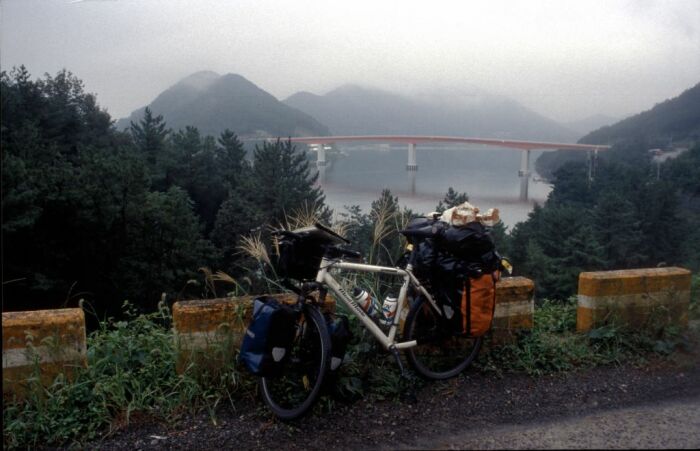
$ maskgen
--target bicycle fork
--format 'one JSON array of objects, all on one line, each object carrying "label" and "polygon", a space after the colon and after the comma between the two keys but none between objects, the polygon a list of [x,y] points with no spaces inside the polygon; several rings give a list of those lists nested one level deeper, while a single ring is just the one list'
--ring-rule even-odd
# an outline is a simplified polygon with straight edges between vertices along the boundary
[{"label": "bicycle fork", "polygon": [[417,402],[417,399],[414,379],[404,366],[397,348],[392,345],[389,349],[396,360],[396,361],[401,372],[401,380],[403,384],[400,396],[403,401],[413,404]]}]

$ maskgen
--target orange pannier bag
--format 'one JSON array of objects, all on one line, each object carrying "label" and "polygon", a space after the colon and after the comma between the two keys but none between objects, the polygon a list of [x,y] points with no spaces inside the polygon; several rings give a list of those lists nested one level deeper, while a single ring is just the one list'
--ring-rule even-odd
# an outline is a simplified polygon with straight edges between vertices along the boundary
[{"label": "orange pannier bag", "polygon": [[494,314],[495,309],[496,283],[500,276],[499,271],[494,272],[476,277],[470,277],[464,281],[461,296],[460,308],[461,318],[461,332],[470,336],[478,337],[483,335],[490,329]]}]

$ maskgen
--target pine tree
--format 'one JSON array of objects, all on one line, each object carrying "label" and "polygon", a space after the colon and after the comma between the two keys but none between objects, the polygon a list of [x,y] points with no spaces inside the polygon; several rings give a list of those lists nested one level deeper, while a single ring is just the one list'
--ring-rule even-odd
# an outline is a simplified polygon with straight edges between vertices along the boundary
[{"label": "pine tree", "polygon": [[239,184],[239,180],[245,179],[250,176],[250,163],[245,159],[246,153],[243,144],[232,131],[226,129],[218,139],[218,143],[219,147],[216,156],[216,160],[217,166],[221,171],[229,189],[235,188]]},{"label": "pine tree", "polygon": [[269,224],[283,223],[286,215],[303,208],[322,211],[325,198],[320,188],[315,186],[318,176],[317,172],[312,173],[308,159],[305,151],[298,151],[289,140],[285,142],[278,140],[274,142],[266,142],[261,146],[256,145],[254,153],[253,165],[251,177],[253,181],[253,198],[263,213],[264,221]]},{"label": "pine tree", "polygon": [[166,129],[166,125],[162,115],[153,116],[152,111],[147,107],[144,113],[144,118],[137,123],[131,122],[130,127],[130,133],[136,147],[146,162],[151,174],[154,188],[161,190],[167,189],[170,184],[167,180],[167,168],[171,162],[168,159],[167,138],[170,131]]},{"label": "pine tree", "polygon": [[438,204],[435,211],[441,213],[448,209],[465,202],[468,202],[469,198],[467,193],[459,193],[450,186],[444,198]]},{"label": "pine tree", "polygon": [[593,211],[594,237],[602,246],[606,269],[621,269],[639,266],[648,257],[643,254],[643,235],[634,204],[615,192],[605,192],[600,197],[596,206]]}]

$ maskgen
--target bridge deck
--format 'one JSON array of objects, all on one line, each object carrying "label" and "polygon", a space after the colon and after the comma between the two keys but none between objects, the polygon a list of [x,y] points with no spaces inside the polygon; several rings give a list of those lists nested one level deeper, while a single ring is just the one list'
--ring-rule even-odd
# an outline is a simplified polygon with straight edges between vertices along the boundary
[{"label": "bridge deck", "polygon": [[319,144],[328,144],[342,142],[388,142],[409,144],[430,143],[459,144],[477,144],[523,150],[556,150],[560,149],[567,150],[596,151],[608,150],[610,146],[567,143],[542,142],[518,140],[507,140],[483,138],[436,136],[387,135],[363,135],[359,136],[329,136],[307,137],[290,137],[292,143]]}]

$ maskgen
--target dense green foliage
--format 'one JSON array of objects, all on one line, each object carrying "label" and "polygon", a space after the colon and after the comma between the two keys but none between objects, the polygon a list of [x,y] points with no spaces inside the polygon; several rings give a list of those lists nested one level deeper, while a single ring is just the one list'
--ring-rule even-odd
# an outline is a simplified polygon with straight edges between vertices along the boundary
[{"label": "dense green foliage", "polygon": [[97,105],[94,96],[83,91],[82,82],[65,69],[56,75],[33,81],[24,66],[1,75],[2,117],[3,308],[15,309],[75,305],[80,298],[88,299],[101,312],[114,311],[124,298],[151,311],[164,293],[171,297],[184,289],[200,267],[223,269],[235,276],[244,272],[238,252],[241,236],[256,227],[282,222],[288,212],[304,208],[314,210],[323,208],[323,195],[316,187],[305,155],[286,142],[267,142],[255,148],[252,163],[248,161],[242,143],[233,132],[226,130],[216,139],[188,126],[176,131],[169,129],[162,116],[156,116],[149,110],[125,132],[115,130],[111,117]]},{"label": "dense green foliage", "polygon": [[[616,145],[619,151],[612,157],[617,159],[624,158],[628,160],[645,157],[648,149],[657,148],[666,148],[672,145],[682,145],[686,143],[699,142],[700,136],[700,83],[677,96],[658,104],[649,110],[629,117],[612,125],[603,127],[593,131],[580,139],[579,143]],[[559,151],[543,153],[536,162],[537,171],[543,176],[550,178],[554,172],[568,162],[582,162],[586,157],[580,152]]]},{"label": "dense green foliage", "polygon": [[[612,144],[612,150],[601,153],[596,165],[593,180],[589,182],[587,166],[583,156],[559,151],[543,155],[537,162],[538,170],[552,180],[553,190],[544,206],[534,209],[527,221],[517,225],[512,232],[508,245],[519,272],[535,279],[539,295],[559,299],[575,294],[577,277],[579,271],[681,265],[697,272],[700,265],[700,83],[677,97],[658,104],[654,108],[593,132],[581,139],[583,143]],[[670,143],[690,149],[675,158],[661,163],[654,161],[648,150],[654,148],[668,149]]]},{"label": "dense green foliage", "polygon": [[510,237],[509,250],[519,272],[534,279],[539,295],[555,299],[563,299],[575,293],[578,274],[582,271],[681,265],[697,271],[700,263],[700,163],[700,144],[694,147],[677,158],[662,164],[659,181],[656,177],[655,163],[641,157],[628,159],[619,155],[627,155],[636,142],[625,142],[613,148],[610,158],[599,163],[594,181],[589,182],[585,164],[569,163],[556,172],[552,191],[545,205],[536,207],[530,214],[528,220],[515,226]]}]

